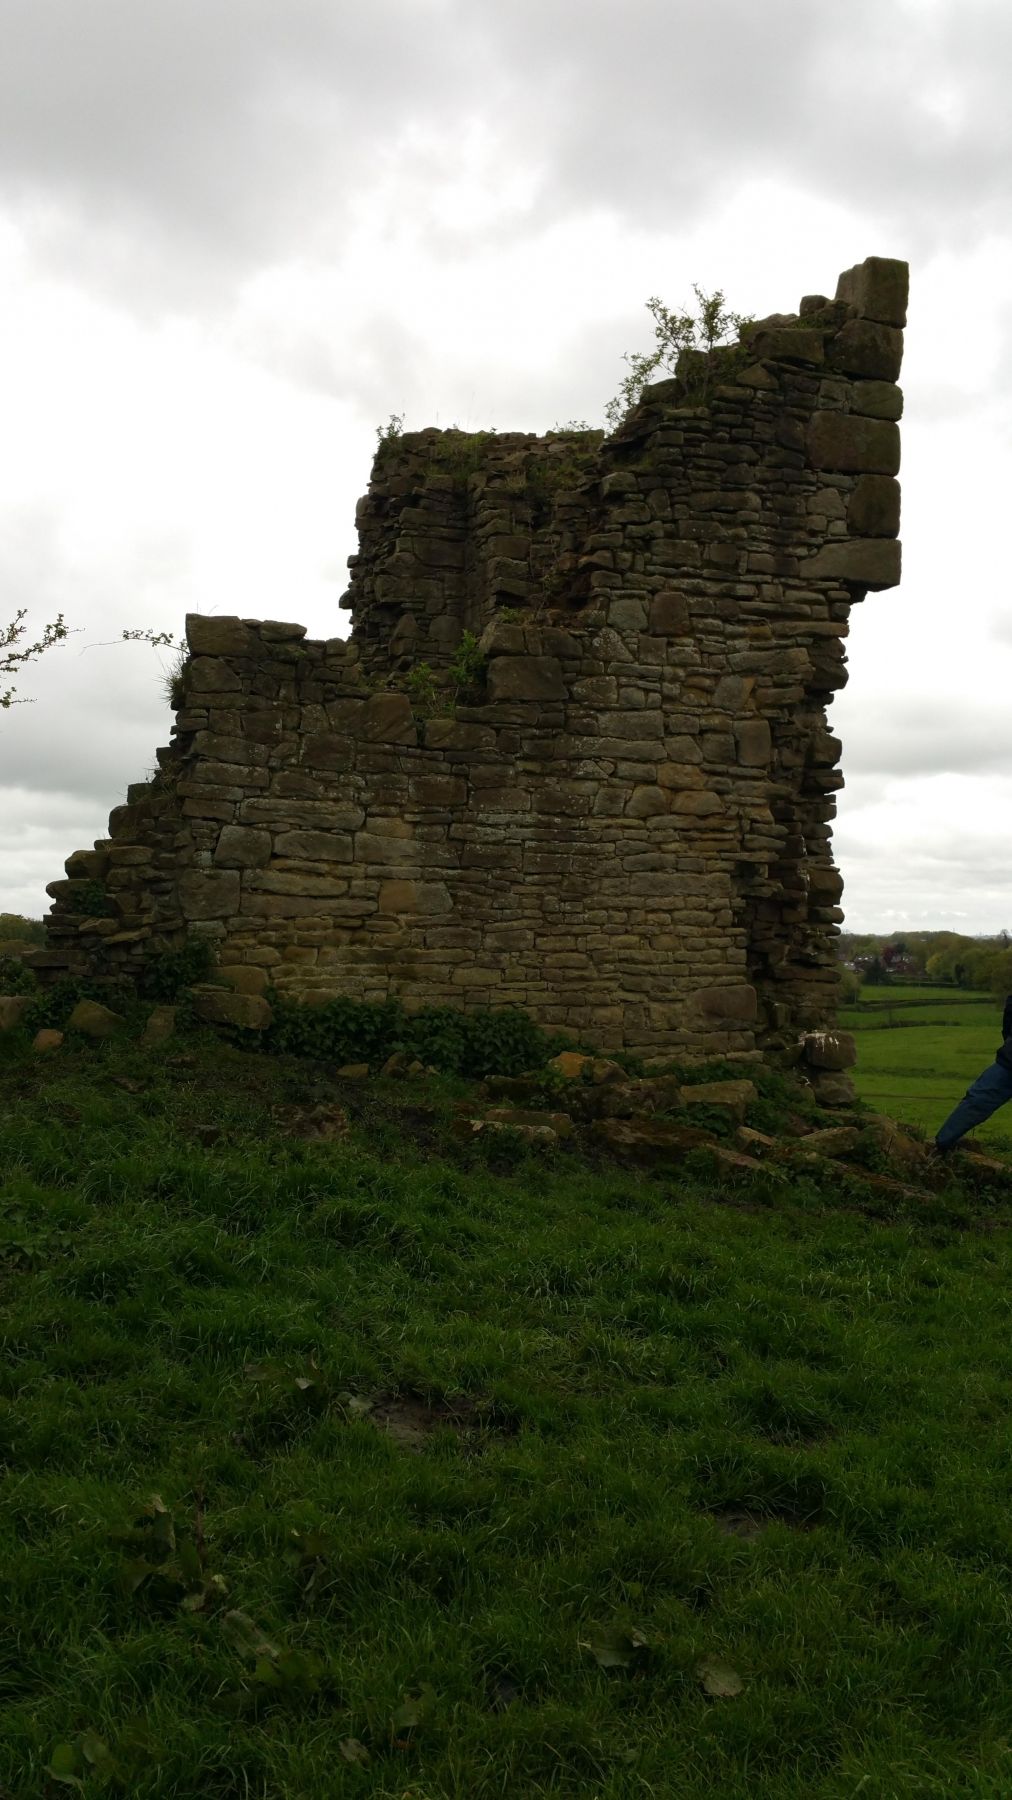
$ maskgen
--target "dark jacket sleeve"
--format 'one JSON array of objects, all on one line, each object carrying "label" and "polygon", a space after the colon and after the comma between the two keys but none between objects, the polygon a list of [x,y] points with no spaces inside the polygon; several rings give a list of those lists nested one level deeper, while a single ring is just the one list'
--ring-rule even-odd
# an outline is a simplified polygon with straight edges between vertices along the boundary
[{"label": "dark jacket sleeve", "polygon": [[1004,1004],[1002,1023],[1003,1042],[996,1055],[996,1060],[1008,1069],[1012,1070],[1012,995],[1008,995]]}]

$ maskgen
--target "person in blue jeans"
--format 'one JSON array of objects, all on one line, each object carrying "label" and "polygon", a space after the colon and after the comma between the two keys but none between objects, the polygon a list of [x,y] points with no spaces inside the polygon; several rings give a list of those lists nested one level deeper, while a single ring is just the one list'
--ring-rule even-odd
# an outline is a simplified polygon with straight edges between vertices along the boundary
[{"label": "person in blue jeans", "polygon": [[938,1131],[935,1141],[937,1149],[944,1154],[952,1151],[969,1131],[986,1120],[1001,1106],[1012,1099],[1012,994],[1005,999],[1002,1024],[1003,1042],[997,1053],[995,1060],[976,1080]]}]

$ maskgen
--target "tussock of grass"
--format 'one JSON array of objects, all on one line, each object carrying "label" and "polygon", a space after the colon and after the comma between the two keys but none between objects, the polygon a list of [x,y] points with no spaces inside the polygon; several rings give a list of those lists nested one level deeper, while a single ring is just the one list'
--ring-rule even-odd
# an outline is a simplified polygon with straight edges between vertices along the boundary
[{"label": "tussock of grass", "polygon": [[[328,1072],[193,1042],[181,1063],[113,1044],[39,1064],[10,1040],[0,1047],[0,1282],[5,1352],[0,1377],[6,1639],[0,1654],[0,1779],[15,1797],[68,1791],[44,1771],[61,1763],[94,1792],[161,1800],[319,1797],[714,1796],[729,1800],[1008,1794],[1010,1787],[1008,1250],[1002,1213],[955,1189],[918,1215],[860,1210],[843,1177],[730,1188],[583,1166],[575,1155],[457,1143],[450,1130],[454,1083],[359,1089],[362,1125],[335,1143],[298,1143],[278,1124],[277,1106],[335,1094]],[[737,1697],[711,1698],[699,1674],[705,1662],[727,1664],[744,1683]],[[389,1426],[399,1396],[421,1431],[411,1443]]]}]

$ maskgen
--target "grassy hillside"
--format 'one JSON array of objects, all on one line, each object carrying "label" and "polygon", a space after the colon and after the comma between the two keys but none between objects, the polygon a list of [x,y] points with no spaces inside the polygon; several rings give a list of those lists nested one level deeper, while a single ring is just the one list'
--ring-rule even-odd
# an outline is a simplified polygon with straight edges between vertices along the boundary
[{"label": "grassy hillside", "polygon": [[[860,1004],[841,1013],[840,1026],[855,1033],[859,1054],[854,1083],[861,1098],[880,1111],[933,1134],[973,1080],[990,1063],[1001,1040],[1001,1005],[994,998],[940,989],[864,988]],[[988,1150],[1012,1153],[1012,1108],[1005,1108],[972,1134]]]},{"label": "grassy hillside", "polygon": [[1009,1200],[973,1175],[931,1192],[822,1161],[720,1181],[667,1168],[647,1176],[573,1150],[459,1132],[460,1082],[339,1083],[325,1066],[252,1056],[198,1039],[152,1052],[113,1043],[36,1058],[15,1032],[0,1040],[3,1551],[8,1629],[0,1656],[0,1781],[7,1796],[126,1794],[145,1800],[542,1796],[719,1796],[724,1800],[1007,1794],[1012,1786],[1012,1656],[1007,1633]]}]

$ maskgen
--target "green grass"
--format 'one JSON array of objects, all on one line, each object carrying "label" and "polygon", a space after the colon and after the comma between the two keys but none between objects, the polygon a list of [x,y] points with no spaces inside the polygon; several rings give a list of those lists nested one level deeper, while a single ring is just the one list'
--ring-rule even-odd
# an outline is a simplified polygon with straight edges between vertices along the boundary
[{"label": "green grass", "polygon": [[[44,1771],[64,1768],[93,1793],[153,1800],[369,1800],[530,1797],[822,1800],[1006,1796],[1012,1789],[1012,1645],[1008,1636],[1010,1262],[1007,1202],[954,1187],[916,1205],[856,1185],[838,1168],[783,1187],[764,1175],[730,1188],[454,1138],[454,1083],[346,1088],[357,1123],[344,1141],[302,1144],[286,1128],[287,1111],[334,1095],[326,1070],[195,1043],[146,1057],[130,1043],[35,1061],[13,1035],[0,1043],[0,1281],[4,1344],[0,1421],[6,1476],[0,1519],[7,1629],[0,1654],[0,1782],[13,1800],[74,1791]],[[392,1395],[436,1407],[410,1443],[377,1425]],[[710,1697],[699,1674],[706,1661],[729,1665],[743,1685],[736,1697]],[[352,1739],[370,1760],[345,1760]]]},{"label": "green grass", "polygon": [[981,991],[955,988],[949,985],[908,983],[903,982],[877,986],[865,984],[862,988],[858,1006],[862,1009],[872,1009],[882,1005],[907,1004],[913,1001],[940,1001],[947,1004],[956,1005],[992,999],[989,995]]},{"label": "green grass", "polygon": [[[933,1134],[973,1080],[990,1064],[1001,1041],[1001,1004],[992,998],[941,993],[936,990],[865,988],[861,1005],[841,1011],[840,1026],[854,1032],[859,1052],[854,1084],[861,1099],[877,1110]],[[973,1139],[991,1152],[1012,1152],[1012,1110],[1005,1108],[972,1134]],[[873,996],[876,1010],[870,1011],[864,1003]],[[889,1003],[884,1012],[878,1008],[886,995]],[[922,1004],[934,994],[938,1004]]]}]

